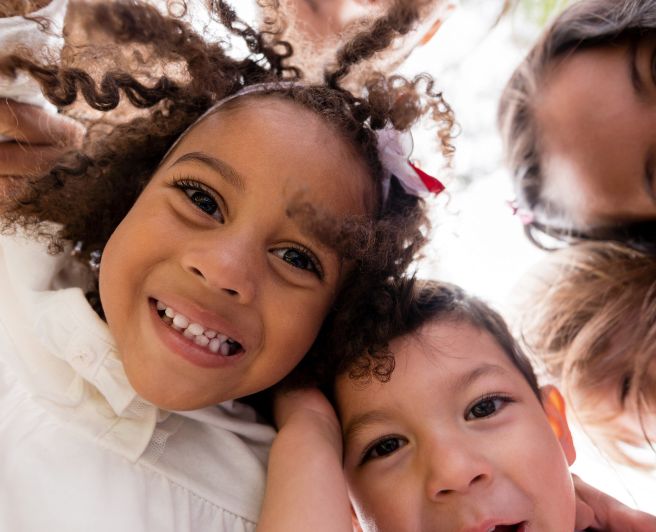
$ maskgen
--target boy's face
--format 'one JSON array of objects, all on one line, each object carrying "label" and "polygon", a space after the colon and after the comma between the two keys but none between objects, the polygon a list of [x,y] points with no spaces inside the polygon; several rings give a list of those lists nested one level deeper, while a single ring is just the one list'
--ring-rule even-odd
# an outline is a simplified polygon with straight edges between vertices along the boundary
[{"label": "boy's face", "polygon": [[308,202],[318,213],[335,219],[366,213],[370,179],[363,167],[322,118],[294,103],[274,97],[246,97],[235,105],[215,112],[192,129],[159,168],[127,216],[112,235],[104,251],[100,271],[100,294],[105,314],[131,384],[142,397],[163,408],[185,411],[248,395],[271,386],[288,374],[309,349],[342,283],[346,269],[336,252],[323,244],[289,210],[298,202]]},{"label": "boy's face", "polygon": [[564,532],[574,530],[575,509],[573,488],[568,468],[575,456],[562,406],[562,399],[554,388],[544,389],[544,408],[525,379],[491,335],[468,324],[447,321],[428,324],[418,334],[398,339],[390,345],[397,364],[389,382],[361,384],[342,376],[337,384],[337,402],[344,432],[344,465],[354,509],[363,530],[382,532],[460,531],[467,532],[509,531],[530,532]]}]

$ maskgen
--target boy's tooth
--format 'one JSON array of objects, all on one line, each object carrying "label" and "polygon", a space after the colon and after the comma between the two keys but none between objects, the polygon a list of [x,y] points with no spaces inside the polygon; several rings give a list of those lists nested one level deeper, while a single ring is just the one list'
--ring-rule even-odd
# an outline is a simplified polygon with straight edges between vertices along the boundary
[{"label": "boy's tooth", "polygon": [[204,331],[204,327],[199,324],[195,323],[191,323],[188,327],[187,330],[193,334],[194,335],[201,335]]},{"label": "boy's tooth", "polygon": [[216,331],[209,329],[204,331],[204,335],[207,337],[211,339],[216,337],[218,333]]},{"label": "boy's tooth", "polygon": [[165,311],[167,307],[162,302],[158,301],[157,300],[156,306],[158,311]]},{"label": "boy's tooth", "polygon": [[165,315],[171,318],[174,318],[175,314],[175,312],[172,308],[168,307],[165,310]]},{"label": "boy's tooth", "polygon": [[192,339],[196,337],[196,335],[192,334],[187,328],[185,331],[184,329],[183,336],[185,336],[187,338]]},{"label": "boy's tooth", "polygon": [[174,325],[175,325],[181,328],[186,329],[189,325],[189,321],[187,318],[180,314],[176,314],[173,320]]},{"label": "boy's tooth", "polygon": [[203,347],[208,345],[210,341],[208,338],[203,335],[196,335],[194,339],[195,343]]},{"label": "boy's tooth", "polygon": [[209,342],[209,349],[214,353],[218,353],[219,349],[220,349],[221,343],[216,337]]},{"label": "boy's tooth", "polygon": [[230,346],[226,343],[222,343],[220,349],[221,354],[225,356],[228,356],[230,351]]},{"label": "boy's tooth", "polygon": [[219,339],[222,344],[224,342],[229,338],[225,335],[221,334],[217,334],[217,338]]}]

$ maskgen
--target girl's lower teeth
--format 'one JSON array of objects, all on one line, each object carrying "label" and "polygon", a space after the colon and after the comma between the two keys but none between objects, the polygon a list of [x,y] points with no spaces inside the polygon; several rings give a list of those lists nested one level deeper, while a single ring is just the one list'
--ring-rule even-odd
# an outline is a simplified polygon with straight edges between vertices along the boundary
[{"label": "girl's lower teeth", "polygon": [[211,330],[205,330],[196,324],[189,324],[188,321],[175,314],[168,308],[164,311],[158,307],[158,314],[163,321],[172,328],[180,333],[187,338],[194,341],[198,345],[205,348],[214,354],[220,354],[224,356],[232,356],[238,353],[241,347],[240,344],[231,340],[226,336]]}]

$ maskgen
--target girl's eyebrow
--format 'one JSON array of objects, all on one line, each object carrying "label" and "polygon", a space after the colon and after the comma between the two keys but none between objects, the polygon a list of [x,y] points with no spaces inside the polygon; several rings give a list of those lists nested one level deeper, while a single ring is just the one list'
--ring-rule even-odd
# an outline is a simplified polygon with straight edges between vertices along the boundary
[{"label": "girl's eyebrow", "polygon": [[218,173],[228,183],[242,192],[246,190],[243,177],[241,174],[226,162],[203,152],[189,152],[178,158],[170,167],[183,162],[190,161],[200,162]]}]

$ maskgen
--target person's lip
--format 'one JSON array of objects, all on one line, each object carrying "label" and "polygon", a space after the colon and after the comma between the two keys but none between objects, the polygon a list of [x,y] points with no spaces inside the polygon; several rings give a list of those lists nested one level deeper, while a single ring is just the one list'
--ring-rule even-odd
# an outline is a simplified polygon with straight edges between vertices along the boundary
[{"label": "person's lip", "polygon": [[[193,304],[174,297],[160,299],[152,297],[149,300],[149,310],[155,326],[155,331],[163,343],[172,351],[194,365],[206,368],[218,368],[231,366],[243,359],[249,351],[249,345],[245,343],[244,336],[232,325],[215,314],[200,308]],[[156,307],[158,301],[170,306],[193,322],[201,324],[229,337],[241,344],[241,351],[233,355],[223,355],[219,353],[213,353],[205,347],[196,344],[193,339],[187,338],[163,321]]]}]

